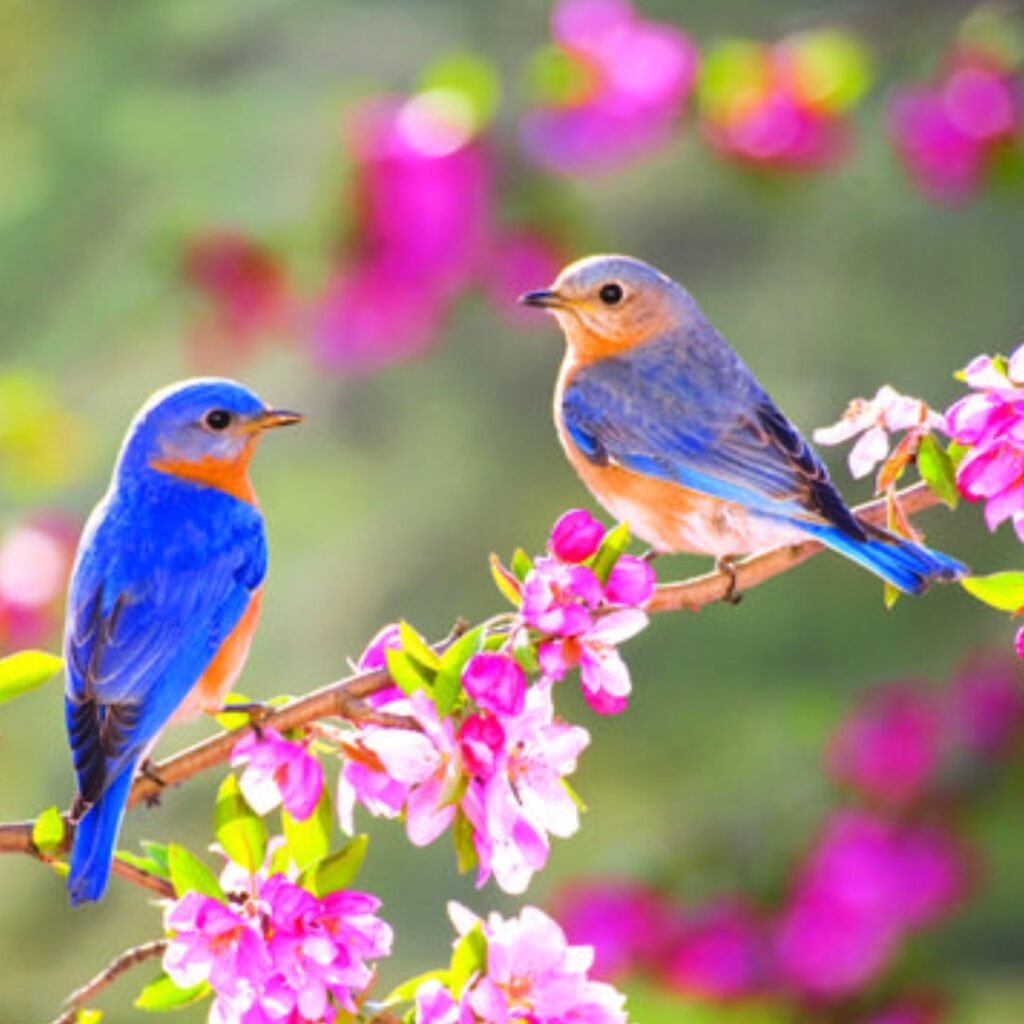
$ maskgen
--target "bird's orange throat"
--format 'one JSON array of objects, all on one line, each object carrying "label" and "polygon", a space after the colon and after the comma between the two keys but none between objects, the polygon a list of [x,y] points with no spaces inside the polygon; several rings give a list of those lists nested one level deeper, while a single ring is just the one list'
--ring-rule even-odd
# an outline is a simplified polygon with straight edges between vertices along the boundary
[{"label": "bird's orange throat", "polygon": [[559,317],[560,324],[565,332],[567,340],[566,363],[572,365],[574,370],[612,356],[621,355],[632,346],[604,338],[590,330],[576,315],[569,314]]},{"label": "bird's orange throat", "polygon": [[150,465],[153,469],[190,482],[212,487],[227,493],[251,505],[257,505],[257,498],[248,475],[248,467],[256,441],[253,437],[234,459],[220,459],[210,456],[192,460],[169,456],[153,460]]}]

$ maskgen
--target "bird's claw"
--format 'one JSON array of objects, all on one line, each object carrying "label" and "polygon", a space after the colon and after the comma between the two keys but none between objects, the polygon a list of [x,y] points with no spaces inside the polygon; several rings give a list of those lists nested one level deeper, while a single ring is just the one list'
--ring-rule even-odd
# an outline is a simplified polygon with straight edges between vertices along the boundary
[{"label": "bird's claw", "polygon": [[723,602],[736,606],[743,600],[743,595],[738,589],[738,580],[733,556],[721,556],[716,561],[716,567],[718,572],[726,576],[728,581],[727,588],[722,598]]},{"label": "bird's claw", "polygon": [[156,792],[151,793],[145,797],[145,802],[147,807],[154,807],[160,805],[160,791],[165,788],[168,784],[164,778],[160,775],[151,759],[148,758],[139,765],[138,775],[148,780],[158,787]]},{"label": "bird's claw", "polygon": [[257,701],[226,704],[221,707],[218,714],[242,714],[247,715],[249,725],[259,739],[263,739],[263,728],[266,719],[273,710],[270,705]]}]

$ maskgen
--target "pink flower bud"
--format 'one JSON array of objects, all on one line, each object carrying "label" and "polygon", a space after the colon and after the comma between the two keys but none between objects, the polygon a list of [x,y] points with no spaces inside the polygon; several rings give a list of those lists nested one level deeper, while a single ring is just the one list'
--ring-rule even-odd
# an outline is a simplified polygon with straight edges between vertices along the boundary
[{"label": "pink flower bud", "polygon": [[584,561],[595,553],[599,547],[605,533],[604,526],[584,509],[574,509],[566,513],[556,522],[549,540],[549,549],[554,556],[564,562],[577,563]]},{"label": "pink flower bud", "polygon": [[488,714],[472,714],[464,721],[458,733],[459,746],[466,769],[472,774],[487,780],[493,775],[497,766],[497,759],[505,744],[505,732],[497,718]]},{"label": "pink flower bud", "polygon": [[622,555],[612,569],[605,586],[605,596],[610,603],[618,605],[637,606],[645,604],[653,594],[656,577],[654,571],[647,561],[633,556]]},{"label": "pink flower bud", "polygon": [[401,650],[401,642],[398,624],[392,623],[381,628],[371,640],[358,661],[358,667],[360,671],[376,671],[387,668],[386,656],[386,649]]},{"label": "pink flower bud", "polygon": [[511,656],[495,652],[483,652],[472,656],[463,670],[462,681],[466,691],[481,707],[500,715],[516,716],[523,711],[526,689],[526,678],[521,668]]}]

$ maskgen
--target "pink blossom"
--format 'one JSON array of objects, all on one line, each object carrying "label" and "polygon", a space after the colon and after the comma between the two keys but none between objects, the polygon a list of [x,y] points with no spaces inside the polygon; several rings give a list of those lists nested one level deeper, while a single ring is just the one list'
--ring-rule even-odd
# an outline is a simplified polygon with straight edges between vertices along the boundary
[{"label": "pink blossom", "polygon": [[778,959],[784,975],[801,991],[814,995],[834,997],[856,990],[881,970],[906,932],[946,914],[962,895],[967,875],[964,856],[945,833],[935,829],[899,826],[859,811],[846,811],[831,819],[800,874],[792,900],[781,921],[778,936]]},{"label": "pink blossom", "polygon": [[482,708],[501,716],[518,715],[523,711],[527,684],[525,674],[513,657],[505,653],[484,651],[471,657],[462,671],[462,683],[467,694]]},{"label": "pink blossom", "polygon": [[593,620],[591,612],[600,605],[604,597],[602,585],[590,568],[580,565],[567,565],[553,558],[539,558],[524,581],[522,615],[527,625],[544,633],[560,636],[575,636],[590,630]]},{"label": "pink blossom", "polygon": [[895,145],[909,172],[922,192],[934,201],[954,203],[967,199],[978,190],[998,144],[1010,139],[1022,126],[1022,111],[1019,85],[1007,71],[988,59],[967,53],[955,55],[945,79],[934,87],[912,88],[898,93],[890,103],[890,129]]},{"label": "pink blossom", "polygon": [[631,686],[629,670],[617,649],[617,645],[637,634],[647,625],[647,615],[636,609],[624,609],[600,616],[590,627],[580,634],[552,640],[541,644],[537,652],[541,668],[546,678],[556,681],[562,678],[569,669],[579,666],[581,684],[585,698],[594,710],[602,714],[617,714],[625,709]]},{"label": "pink blossom", "polygon": [[1019,386],[1024,372],[1024,346],[1020,347],[1004,366],[986,357],[980,357],[972,362],[965,373],[965,379],[974,391],[953,405],[946,413],[948,431],[955,442],[970,449],[957,467],[957,484],[960,491],[968,500],[985,502],[985,518],[990,531],[1009,518],[1020,538],[1024,540],[1024,387]]},{"label": "pink blossom", "polygon": [[671,134],[696,77],[698,54],[690,39],[673,26],[641,19],[626,0],[562,0],[553,14],[552,29],[556,45],[584,87],[569,95],[558,97],[530,112],[521,124],[524,148],[539,162],[557,171],[572,173],[620,163],[664,142]]},{"label": "pink blossom", "polygon": [[500,757],[505,749],[506,740],[504,728],[498,718],[491,714],[470,714],[462,723],[458,732],[459,747],[466,770],[472,775],[486,779],[490,778],[499,767]]},{"label": "pink blossom", "polygon": [[833,741],[828,756],[829,766],[833,774],[877,799],[890,804],[906,804],[922,797],[936,777],[946,748],[946,726],[944,712],[935,696],[916,686],[899,683],[872,694],[861,709],[845,722]]},{"label": "pink blossom", "polygon": [[582,563],[595,554],[605,536],[605,527],[587,511],[583,509],[573,509],[563,514],[554,525],[548,544],[549,550],[554,557],[564,562],[573,563]]},{"label": "pink blossom", "polygon": [[414,1016],[415,1024],[474,1024],[472,1014],[467,1005],[457,1003],[447,988],[438,979],[430,979],[421,984],[416,990]]},{"label": "pink blossom", "polygon": [[1001,662],[982,662],[968,667],[954,681],[950,695],[953,722],[959,739],[972,752],[985,756],[996,756],[1005,752],[1021,736],[1024,729],[1024,690],[1019,671],[1012,666]]},{"label": "pink blossom", "polygon": [[637,883],[606,881],[577,882],[562,891],[556,896],[553,911],[572,943],[592,947],[594,951],[594,974],[610,980],[652,963],[666,937],[667,917],[663,896]]},{"label": "pink blossom", "polygon": [[498,228],[490,246],[490,253],[481,269],[486,293],[499,313],[518,327],[542,328],[545,322],[535,309],[523,305],[518,300],[523,293],[536,286],[537,281],[553,280],[566,261],[558,246],[546,236],[531,228]]},{"label": "pink blossom", "polygon": [[625,606],[641,606],[647,603],[653,595],[656,579],[654,570],[646,560],[628,555],[621,555],[613,567],[605,584],[605,598],[610,604]]},{"label": "pink blossom", "polygon": [[857,435],[861,435],[850,451],[848,458],[851,473],[856,479],[865,476],[889,455],[890,448],[889,433],[914,429],[926,431],[943,429],[944,423],[943,417],[929,408],[922,400],[899,393],[888,385],[883,385],[872,399],[853,398],[837,423],[814,431],[813,438],[818,444],[832,445],[841,443]]},{"label": "pink blossom", "polygon": [[[504,918],[494,912],[481,922],[487,945],[486,973],[471,981],[464,999],[480,1024],[511,1024],[516,1021],[532,1024],[627,1024],[623,996],[608,984],[591,980],[588,975],[593,959],[593,951],[587,946],[571,946],[557,923],[537,908],[528,906],[517,917]],[[464,933],[478,920],[467,911],[457,907],[451,912],[457,928]]]},{"label": "pink blossom", "polygon": [[864,1024],[941,1024],[944,1018],[939,1007],[934,1000],[918,999],[902,999],[893,1005],[871,1016],[866,1020]]},{"label": "pink blossom", "polygon": [[280,805],[295,819],[304,820],[312,814],[319,801],[324,782],[323,770],[318,760],[309,753],[305,745],[285,740],[273,727],[265,727],[260,734],[251,731],[234,746],[231,762],[233,767],[245,766],[239,781],[240,788],[246,800],[257,813],[263,815]]},{"label": "pink blossom", "polygon": [[719,1001],[735,1000],[756,995],[764,990],[768,977],[768,943],[765,929],[752,910],[740,903],[729,902],[710,907],[695,915],[687,915],[681,919],[661,958],[660,975],[676,991],[684,995]]},{"label": "pink blossom", "polygon": [[397,623],[390,623],[381,628],[373,637],[359,658],[357,667],[360,672],[376,671],[387,669],[386,650],[402,650],[400,628]]}]

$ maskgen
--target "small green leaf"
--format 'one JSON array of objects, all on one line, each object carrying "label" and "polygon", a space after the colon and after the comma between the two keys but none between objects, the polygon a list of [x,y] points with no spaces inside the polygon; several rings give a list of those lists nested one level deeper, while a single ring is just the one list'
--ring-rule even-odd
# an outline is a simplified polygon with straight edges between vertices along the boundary
[{"label": "small green leaf", "polygon": [[964,458],[971,449],[967,446],[959,444],[953,440],[947,447],[946,452],[952,462],[954,469],[957,469]]},{"label": "small green leaf", "polygon": [[500,101],[500,81],[494,66],[488,61],[474,53],[462,52],[447,55],[434,62],[423,75],[422,82],[424,89],[431,90],[438,89],[451,91],[462,97],[472,113],[472,124],[477,128],[492,120]]},{"label": "small green leaf", "polygon": [[162,974],[143,989],[135,1001],[135,1007],[143,1010],[156,1012],[178,1009],[192,1004],[206,997],[212,990],[209,984],[205,981],[188,988],[179,988],[168,975]]},{"label": "small green leaf", "polygon": [[580,795],[568,781],[564,776],[560,781],[568,794],[580,812],[584,813],[588,810],[587,806]]},{"label": "small green leaf", "polygon": [[408,1002],[414,999],[417,991],[422,984],[435,979],[440,982],[442,986],[448,987],[450,975],[450,971],[446,969],[438,969],[414,976],[401,983],[389,992],[383,1002],[385,1006]]},{"label": "small green leaf", "polygon": [[54,852],[62,846],[65,834],[65,825],[57,806],[51,806],[42,812],[37,818],[34,824],[32,834],[32,842],[40,852],[46,854]]},{"label": "small green leaf", "polygon": [[420,690],[430,690],[432,681],[425,668],[421,668],[412,658],[403,651],[387,648],[385,654],[389,673],[394,682],[408,697]]},{"label": "small green leaf", "polygon": [[146,840],[142,840],[140,844],[150,859],[156,863],[160,869],[159,873],[165,877],[169,877],[168,858],[168,848],[166,844],[161,844]]},{"label": "small green leaf", "polygon": [[35,650],[28,650],[15,653],[0,660],[0,704],[40,687],[58,674],[63,667],[62,659],[54,655]]},{"label": "small green leaf", "polygon": [[307,868],[299,877],[298,884],[319,898],[333,892],[349,888],[357,876],[365,858],[370,838],[365,833],[354,837],[340,850]]},{"label": "small green leaf", "polygon": [[473,840],[473,826],[460,807],[456,812],[452,833],[458,871],[463,874],[470,871],[478,864],[478,856]]},{"label": "small green leaf", "polygon": [[901,596],[901,591],[896,587],[888,582],[883,582],[883,602],[886,609],[891,610]]},{"label": "small green leaf", "polygon": [[122,861],[150,874],[166,879],[170,879],[167,851],[167,847],[143,840],[141,844],[148,854],[142,857],[129,851],[119,850],[115,854],[118,860]]},{"label": "small green leaf", "polygon": [[534,642],[527,631],[520,631],[515,640],[512,651],[514,658],[526,674],[531,676],[541,671]]},{"label": "small green leaf", "polygon": [[499,591],[514,607],[519,607],[522,603],[521,587],[518,580],[502,563],[496,554],[491,553],[489,560],[492,576]]},{"label": "small green leaf", "polygon": [[446,717],[455,709],[462,693],[461,675],[465,665],[472,656],[480,651],[483,637],[483,628],[478,626],[457,639],[441,656],[439,670],[435,680],[435,701],[439,717]]},{"label": "small green leaf", "polygon": [[81,1008],[77,1012],[74,1018],[74,1024],[99,1024],[103,1018],[103,1012],[97,1009],[85,1008]]},{"label": "small green leaf", "polygon": [[454,946],[450,964],[449,987],[452,995],[457,1001],[465,987],[474,975],[486,973],[488,948],[487,941],[482,929],[482,925],[479,921],[473,928],[460,938]]},{"label": "small green leaf", "polygon": [[998,572],[987,576],[966,577],[960,581],[963,588],[977,599],[999,610],[1014,613],[1024,609],[1024,572],[1011,572]]},{"label": "small green leaf", "polygon": [[304,820],[296,820],[283,807],[281,813],[282,827],[289,854],[299,872],[311,864],[322,860],[329,852],[333,815],[328,787],[324,784],[318,804],[311,815]]},{"label": "small green leaf", "polygon": [[184,847],[171,842],[167,849],[169,876],[177,896],[181,898],[186,892],[194,891],[207,895],[224,902],[225,898],[223,891],[217,879],[209,868]]},{"label": "small green leaf", "polygon": [[591,561],[591,568],[602,584],[606,583],[611,572],[619,558],[624,552],[629,543],[630,537],[628,523],[621,522],[606,534],[598,550]]},{"label": "small green leaf", "polygon": [[936,441],[930,433],[921,439],[916,458],[918,471],[931,490],[952,509],[956,508],[959,500],[959,494],[956,483],[955,467],[948,453]]},{"label": "small green leaf", "polygon": [[524,582],[528,574],[534,568],[534,564],[532,560],[522,548],[517,548],[514,552],[512,557],[510,566],[513,574],[520,582]]},{"label": "small green leaf", "polygon": [[252,873],[259,869],[265,857],[267,841],[267,830],[263,821],[248,804],[241,793],[235,773],[230,773],[223,781],[218,791],[214,815],[215,833],[226,855],[233,861]]},{"label": "small green leaf", "polygon": [[[243,711],[227,711],[214,715],[216,721],[224,730],[231,731],[248,724],[251,716]],[[251,699],[238,692],[231,692],[222,699],[222,706],[241,705],[247,705],[252,703]]]},{"label": "small green leaf", "polygon": [[440,665],[440,658],[421,635],[407,622],[403,620],[399,622],[399,632],[402,648],[407,655],[419,665],[431,672],[436,672]]}]

